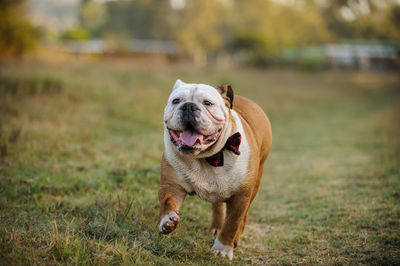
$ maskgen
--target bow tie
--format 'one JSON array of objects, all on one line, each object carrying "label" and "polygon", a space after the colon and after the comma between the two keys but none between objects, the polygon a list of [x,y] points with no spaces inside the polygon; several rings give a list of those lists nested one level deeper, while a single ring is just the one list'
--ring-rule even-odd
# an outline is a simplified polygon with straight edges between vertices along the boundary
[{"label": "bow tie", "polygon": [[223,151],[224,149],[229,150],[236,154],[236,155],[240,155],[239,147],[241,142],[241,136],[240,132],[236,132],[236,133],[229,137],[224,146],[219,152],[209,157],[205,158],[206,161],[211,165],[215,167],[223,166],[224,164],[224,160]]}]

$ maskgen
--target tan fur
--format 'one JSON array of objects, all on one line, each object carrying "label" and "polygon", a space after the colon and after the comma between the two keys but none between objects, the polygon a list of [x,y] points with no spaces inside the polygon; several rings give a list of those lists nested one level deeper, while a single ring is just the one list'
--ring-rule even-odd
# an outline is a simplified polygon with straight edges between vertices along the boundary
[{"label": "tan fur", "polygon": [[[246,223],[248,210],[258,190],[262,176],[264,162],[267,158],[270,150],[272,138],[271,128],[269,120],[260,107],[250,100],[240,96],[235,96],[233,103],[233,108],[240,118],[250,150],[250,154],[247,169],[247,174],[238,189],[234,192],[232,196],[223,202],[217,202],[213,203],[213,208],[212,223],[210,229],[214,234],[218,234],[216,242],[221,243],[226,246],[233,248],[235,240],[238,244]],[[185,189],[179,184],[178,176],[174,169],[163,156],[161,168],[161,181],[159,191],[159,198],[161,205],[160,213],[161,217],[165,216],[172,211],[178,211],[182,204],[187,193]],[[230,120],[234,125],[234,120],[230,114]],[[179,221],[172,226],[174,230]],[[236,129],[236,124],[234,129],[232,135]]]},{"label": "tan fur", "polygon": [[187,193],[177,182],[177,175],[175,171],[168,162],[164,155],[161,164],[161,177],[159,190],[158,194],[159,200],[161,204],[160,212],[160,216],[166,215],[171,211],[179,210],[182,204]]},{"label": "tan fur", "polygon": [[219,240],[224,244],[233,247],[233,239],[239,244],[240,237],[244,229],[247,218],[248,209],[258,190],[262,176],[264,163],[268,156],[272,141],[272,133],[270,123],[267,117],[261,108],[253,102],[246,98],[239,96],[235,96],[234,103],[234,109],[240,116],[250,145],[251,153],[249,163],[248,174],[240,189],[232,198],[227,201],[227,216],[222,230],[219,236]]}]

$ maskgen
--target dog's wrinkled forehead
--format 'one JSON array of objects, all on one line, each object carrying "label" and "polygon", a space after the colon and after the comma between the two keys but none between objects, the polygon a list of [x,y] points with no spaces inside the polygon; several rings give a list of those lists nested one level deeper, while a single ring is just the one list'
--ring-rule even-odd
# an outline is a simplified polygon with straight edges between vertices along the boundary
[{"label": "dog's wrinkled forehead", "polygon": [[186,83],[182,82],[181,80],[177,80],[173,88],[173,90],[169,98],[171,100],[178,97],[183,98],[184,98],[189,101],[194,101],[196,97],[212,99],[215,101],[217,101],[218,105],[223,104],[223,99],[219,92],[213,87],[209,85],[204,84]]}]

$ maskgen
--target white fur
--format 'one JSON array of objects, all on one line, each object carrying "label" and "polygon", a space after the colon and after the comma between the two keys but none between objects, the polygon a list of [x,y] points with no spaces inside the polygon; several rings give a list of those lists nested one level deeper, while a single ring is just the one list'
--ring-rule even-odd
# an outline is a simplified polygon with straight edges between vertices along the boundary
[{"label": "white fur", "polygon": [[[197,84],[185,83],[177,79],[172,92],[169,97],[168,102],[164,110],[164,121],[168,126],[170,128],[175,130],[178,129],[183,130],[181,123],[181,118],[179,112],[180,107],[187,102],[194,102],[200,110],[199,117],[196,118],[198,124],[196,129],[204,135],[210,135],[216,132],[226,124],[225,120],[229,114],[229,109],[227,109],[221,96],[215,88],[204,84]],[[213,104],[207,107],[203,104],[204,100],[210,100]],[[173,99],[178,99],[181,101],[177,104],[173,103]]]},{"label": "white fur", "polygon": [[[179,183],[188,193],[195,192],[201,199],[211,202],[216,202],[225,200],[232,196],[242,183],[247,174],[248,164],[250,153],[250,148],[239,115],[233,110],[228,109],[225,105],[221,96],[216,89],[210,86],[201,84],[189,84],[183,83],[185,87],[174,90],[172,94],[178,93],[189,95],[194,85],[196,90],[200,90],[204,94],[212,95],[216,106],[215,112],[220,113],[222,110],[225,114],[225,121],[229,121],[229,111],[230,111],[236,123],[237,131],[232,133],[232,125],[225,123],[223,132],[220,137],[221,141],[218,145],[218,150],[211,151],[214,153],[205,156],[211,156],[220,150],[225,144],[228,137],[238,131],[241,135],[240,155],[236,155],[231,151],[224,150],[224,166],[220,167],[215,167],[208,164],[204,158],[195,158],[188,155],[181,154],[170,140],[170,137],[167,128],[164,132],[165,154],[167,160],[176,171]],[[167,106],[165,116],[169,116],[170,109]]]},{"label": "white fur", "polygon": [[217,237],[214,242],[213,246],[211,249],[214,253],[222,257],[225,257],[232,261],[233,257],[233,248],[226,246],[219,241]]},{"label": "white fur", "polygon": [[162,228],[164,224],[168,221],[169,221],[173,222],[172,217],[177,217],[179,220],[179,216],[178,216],[175,211],[172,211],[166,215],[162,218],[160,223],[159,226],[159,231],[161,232],[163,231]]},{"label": "white fur", "polygon": [[182,85],[184,83],[179,79],[177,80],[176,81],[174,85],[173,90],[174,90]]}]

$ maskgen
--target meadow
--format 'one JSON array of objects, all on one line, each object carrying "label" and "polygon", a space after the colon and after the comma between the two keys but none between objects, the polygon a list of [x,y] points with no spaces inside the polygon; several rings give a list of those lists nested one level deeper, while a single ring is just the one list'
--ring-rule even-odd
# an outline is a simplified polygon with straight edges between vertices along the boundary
[{"label": "meadow", "polygon": [[157,195],[159,180],[160,160],[163,151],[162,116],[164,106],[175,80],[212,84],[230,83],[236,93],[254,100],[263,108],[271,120],[273,133],[272,151],[266,163],[260,190],[250,209],[250,216],[239,247],[235,249],[233,264],[319,264],[323,265],[344,264],[400,264],[400,76],[396,73],[342,72],[300,72],[292,70],[258,70],[242,68],[221,69],[214,67],[199,69],[182,66],[141,66],[124,62],[85,60],[48,61],[35,59],[22,62],[2,62],[0,68],[0,264],[158,264],[162,265],[187,264],[203,265],[228,264],[226,260],[216,257],[210,252],[213,236],[208,232],[211,216],[211,205],[195,197],[187,197],[181,212],[182,221],[177,230],[168,236],[160,236],[157,229],[159,206]]}]

